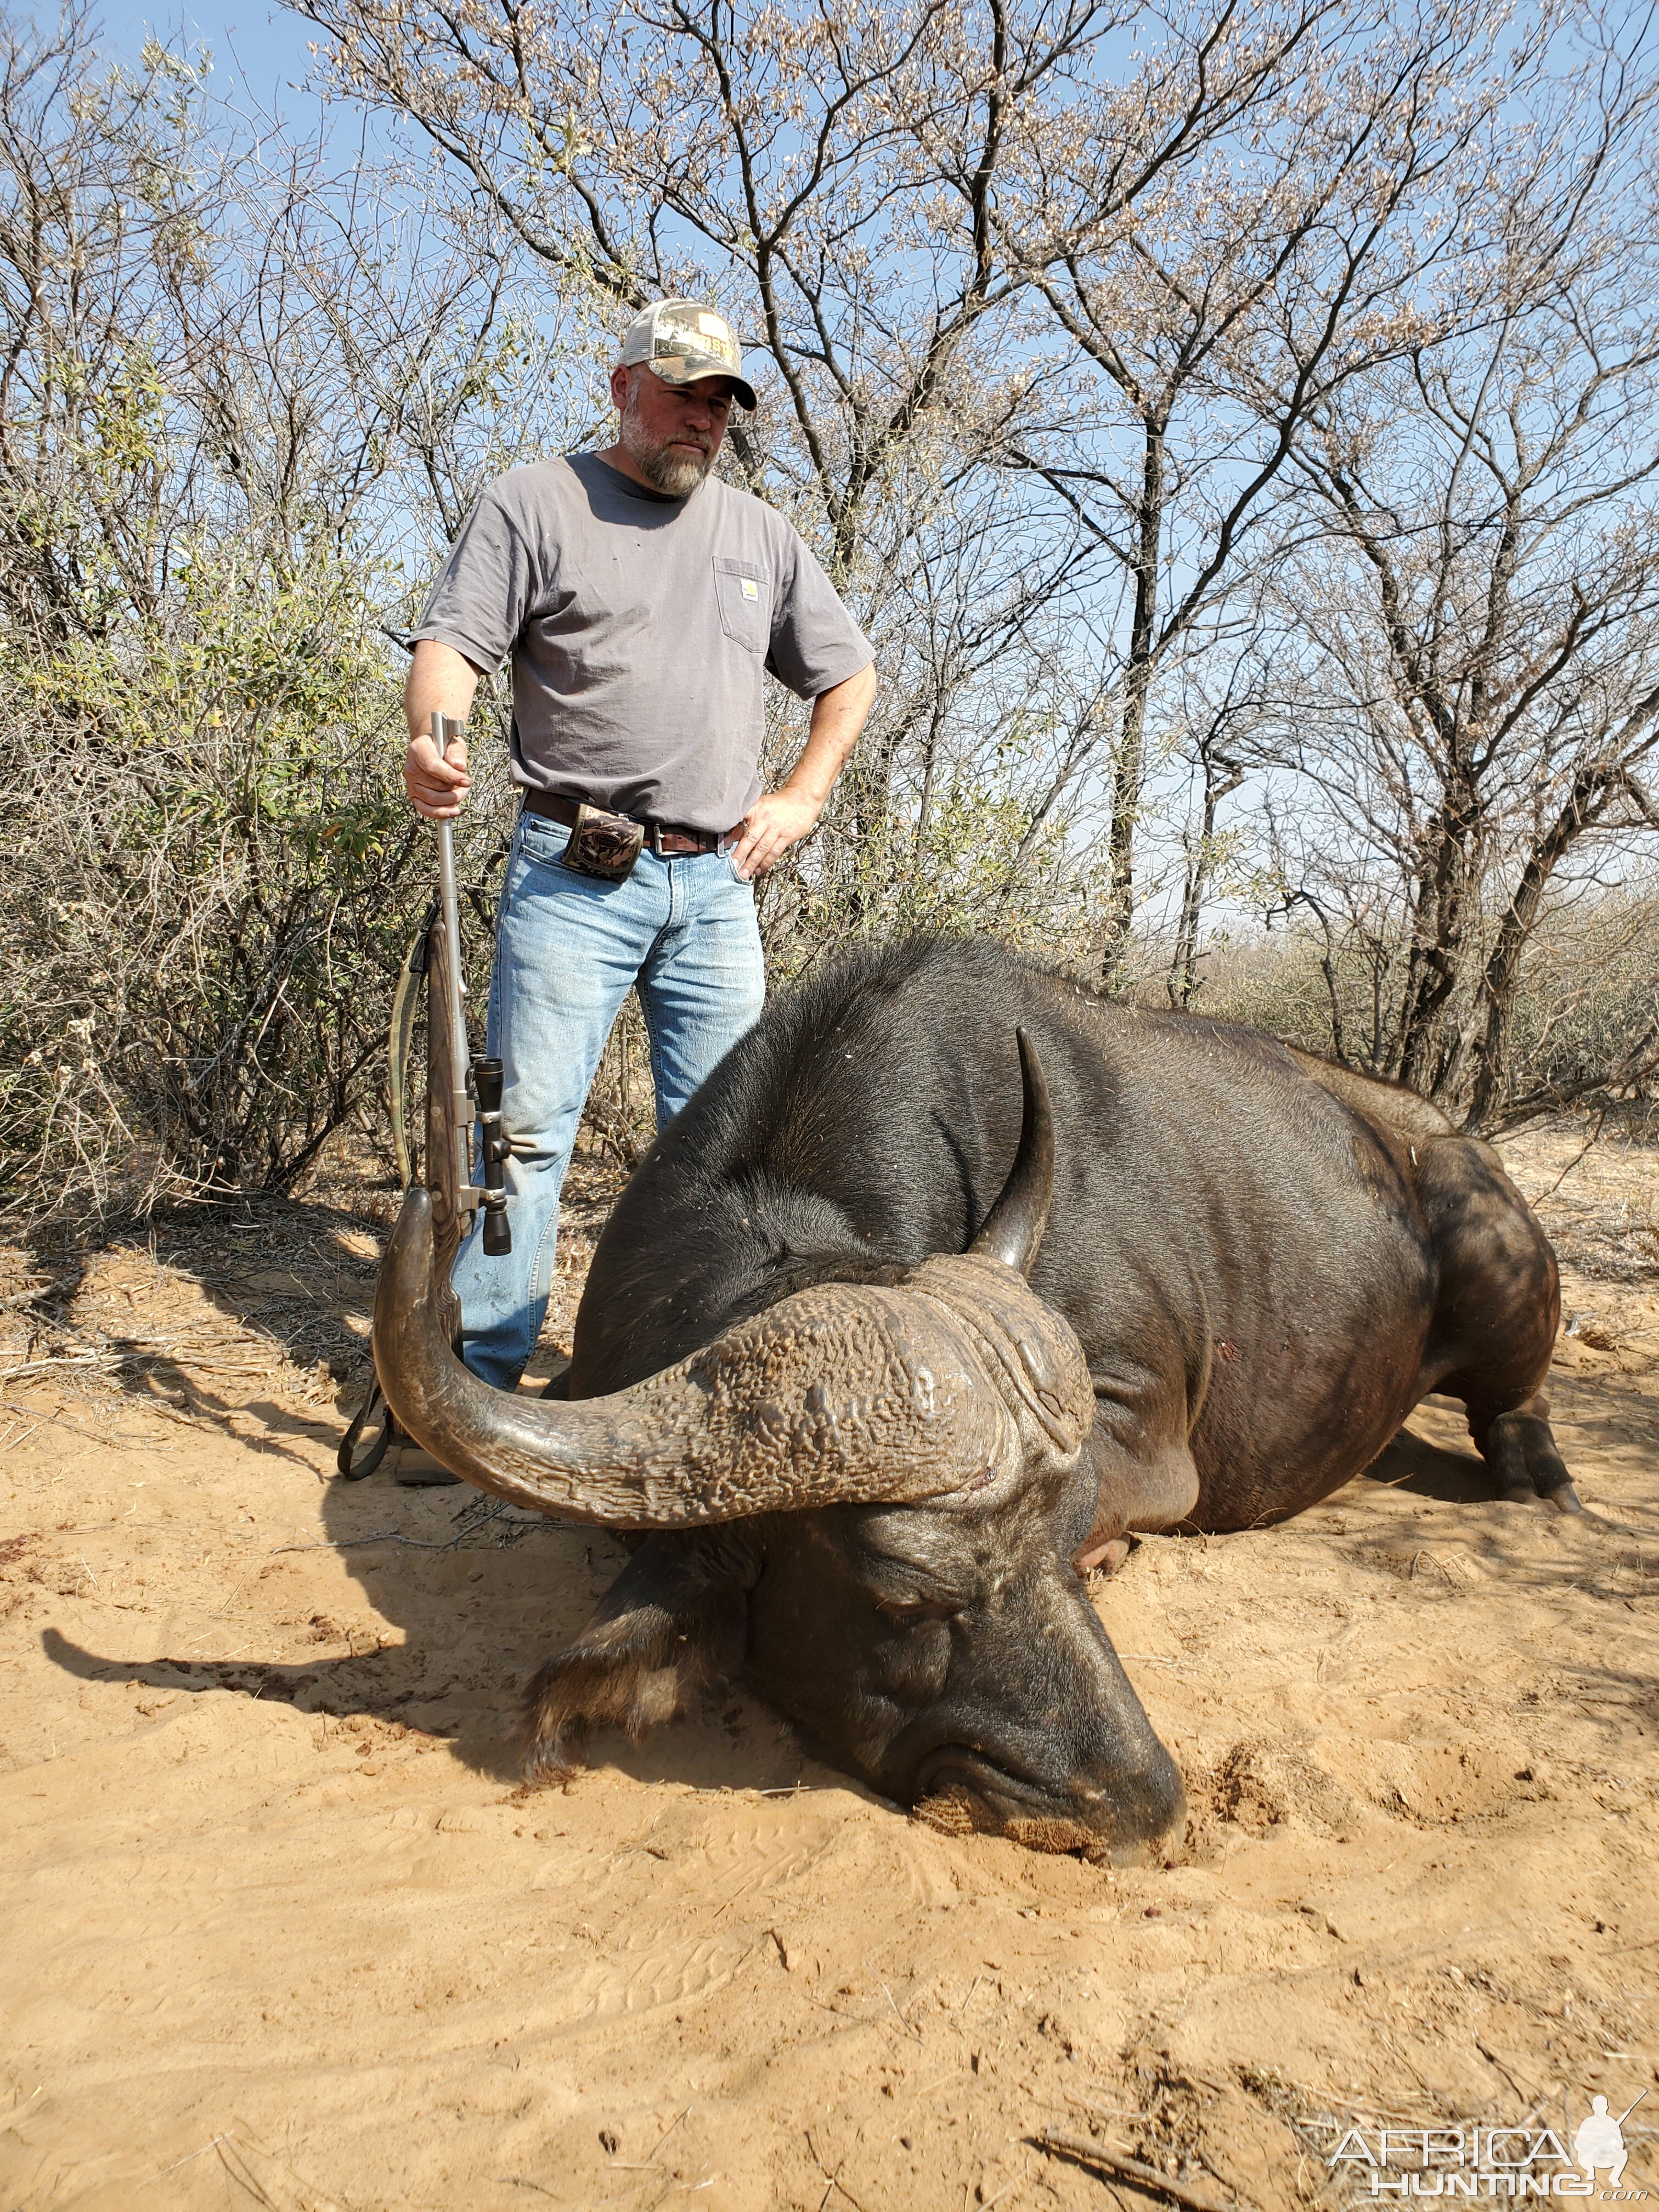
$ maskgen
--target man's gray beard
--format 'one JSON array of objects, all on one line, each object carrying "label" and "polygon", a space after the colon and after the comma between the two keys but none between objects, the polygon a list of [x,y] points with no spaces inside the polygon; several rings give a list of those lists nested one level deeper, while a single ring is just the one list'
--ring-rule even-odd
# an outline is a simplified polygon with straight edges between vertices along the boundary
[{"label": "man's gray beard", "polygon": [[639,421],[636,404],[631,392],[621,421],[621,441],[641,472],[653,487],[672,498],[685,498],[701,484],[713,466],[714,457],[713,452],[698,458],[672,453],[665,443],[653,443]]}]

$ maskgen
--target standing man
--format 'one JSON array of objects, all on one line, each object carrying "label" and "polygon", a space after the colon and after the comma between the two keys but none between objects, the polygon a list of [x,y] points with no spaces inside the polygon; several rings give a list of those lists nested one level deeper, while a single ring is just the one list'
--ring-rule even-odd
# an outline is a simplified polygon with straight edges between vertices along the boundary
[{"label": "standing man", "polygon": [[[511,471],[483,492],[446,559],[412,635],[405,782],[412,805],[428,820],[453,817],[469,787],[464,745],[441,761],[428,733],[433,711],[465,720],[480,674],[512,656],[511,776],[523,793],[501,902],[489,1014],[489,1049],[504,1060],[503,1124],[511,1135],[512,1255],[484,1258],[477,1222],[455,1264],[468,1366],[495,1387],[513,1389],[536,1344],[552,1280],[559,1195],[586,1097],[612,1024],[629,987],[637,987],[647,1033],[659,1129],[673,1117],[762,1010],[765,983],[751,883],[811,829],[866,720],[876,690],[872,651],[798,533],[772,507],[710,476],[733,403],[754,408],[734,335],[719,313],[676,298],[649,307],[629,326],[610,387],[621,419],[615,445]],[[814,702],[806,745],[784,783],[763,794],[763,671]]]}]

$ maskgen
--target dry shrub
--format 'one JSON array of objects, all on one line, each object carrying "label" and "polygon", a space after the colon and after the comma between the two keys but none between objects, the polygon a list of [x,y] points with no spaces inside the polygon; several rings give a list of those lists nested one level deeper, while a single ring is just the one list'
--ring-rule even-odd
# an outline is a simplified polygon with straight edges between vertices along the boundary
[{"label": "dry shrub", "polygon": [[[1580,1103],[1644,1109],[1659,1095],[1659,895],[1632,890],[1565,902],[1541,921],[1528,945],[1516,995],[1510,1083],[1485,1126],[1501,1127],[1523,1117]],[[1205,957],[1196,1011],[1249,1024],[1310,1050],[1388,1076],[1395,1072],[1397,1042],[1382,1016],[1391,981],[1403,963],[1403,945],[1350,937],[1332,945],[1310,928],[1294,927],[1212,945]],[[1161,992],[1158,960],[1149,957],[1139,994],[1152,999]],[[1465,1102],[1455,1091],[1441,1103],[1455,1116]]]}]

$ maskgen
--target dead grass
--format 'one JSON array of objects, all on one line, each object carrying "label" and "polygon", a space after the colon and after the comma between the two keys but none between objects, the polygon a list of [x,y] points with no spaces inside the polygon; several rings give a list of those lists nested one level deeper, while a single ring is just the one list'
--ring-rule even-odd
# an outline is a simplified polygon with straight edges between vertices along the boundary
[{"label": "dead grass", "polygon": [[1533,1205],[1555,1246],[1564,1269],[1595,1282],[1659,1287],[1659,1146],[1646,1127],[1613,1127],[1596,1115],[1571,1115],[1533,1126],[1503,1139],[1498,1146],[1515,1182]]}]

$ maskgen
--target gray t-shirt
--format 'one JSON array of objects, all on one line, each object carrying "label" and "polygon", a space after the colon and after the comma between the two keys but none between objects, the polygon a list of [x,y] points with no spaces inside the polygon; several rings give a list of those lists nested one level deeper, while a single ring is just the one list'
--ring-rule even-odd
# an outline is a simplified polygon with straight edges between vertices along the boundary
[{"label": "gray t-shirt", "polygon": [[589,453],[514,469],[483,493],[451,549],[410,640],[437,639],[488,670],[513,656],[512,775],[516,782],[645,818],[716,832],[737,824],[757,796],[763,730],[763,670],[811,698],[869,665],[873,652],[793,526],[762,501],[711,477],[684,501],[647,491]]}]

